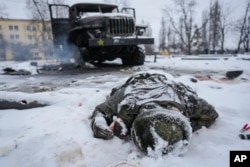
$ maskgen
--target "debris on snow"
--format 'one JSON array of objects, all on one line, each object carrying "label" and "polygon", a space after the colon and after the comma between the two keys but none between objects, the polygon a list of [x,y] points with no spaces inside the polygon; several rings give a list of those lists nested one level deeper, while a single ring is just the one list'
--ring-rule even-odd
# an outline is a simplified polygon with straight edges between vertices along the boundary
[{"label": "debris on snow", "polygon": [[0,100],[0,110],[3,109],[18,109],[20,110],[29,109],[41,107],[48,106],[45,104],[41,104],[37,101],[33,101],[29,102],[25,100],[19,101],[12,101],[1,99]]},{"label": "debris on snow", "polygon": [[227,71],[226,73],[226,77],[229,79],[234,79],[240,76],[243,72],[243,70],[238,70],[236,71]]}]

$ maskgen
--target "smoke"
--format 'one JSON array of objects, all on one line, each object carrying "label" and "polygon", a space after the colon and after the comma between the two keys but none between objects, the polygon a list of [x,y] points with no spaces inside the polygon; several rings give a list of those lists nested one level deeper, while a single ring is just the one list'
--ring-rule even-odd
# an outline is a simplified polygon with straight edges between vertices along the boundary
[{"label": "smoke", "polygon": [[67,37],[68,34],[64,35],[58,36],[56,36],[54,40],[54,53],[53,55],[55,59],[59,61],[63,64],[73,63],[77,64],[81,64],[82,63],[82,59],[80,53],[79,48],[77,47],[73,44],[68,42]]}]

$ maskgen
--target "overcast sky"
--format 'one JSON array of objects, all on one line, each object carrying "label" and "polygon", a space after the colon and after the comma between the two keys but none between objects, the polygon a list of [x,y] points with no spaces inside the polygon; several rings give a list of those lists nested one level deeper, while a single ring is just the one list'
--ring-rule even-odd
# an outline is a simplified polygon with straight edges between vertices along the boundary
[{"label": "overcast sky", "polygon": [[[161,19],[163,15],[162,10],[165,6],[169,6],[173,0],[130,0],[131,6],[135,8],[136,8],[137,22],[141,23],[141,20],[144,20],[145,22],[149,22],[151,26],[153,31],[153,35],[156,39],[158,43],[158,39]],[[27,19],[28,17],[28,13],[26,7],[25,9],[25,4],[26,0],[0,0],[0,4],[4,4],[7,8],[9,18],[16,18]],[[247,0],[218,0],[220,1],[225,5],[230,6],[230,9],[231,7],[233,13],[234,14],[229,17],[233,17],[238,18],[243,16],[245,11],[246,5],[246,1],[249,1]],[[210,0],[197,0],[198,4],[196,13],[197,17],[196,19],[201,19],[201,13],[203,9],[208,9]],[[67,4],[72,4],[76,2],[101,2],[104,0],[65,0]]]}]

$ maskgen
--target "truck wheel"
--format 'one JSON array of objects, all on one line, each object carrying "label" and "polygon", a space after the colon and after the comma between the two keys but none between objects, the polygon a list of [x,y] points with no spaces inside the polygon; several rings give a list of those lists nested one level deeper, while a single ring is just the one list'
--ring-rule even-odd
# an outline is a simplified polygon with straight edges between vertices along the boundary
[{"label": "truck wheel", "polygon": [[128,56],[122,58],[122,61],[123,65],[143,65],[145,60],[145,56],[142,49],[140,47],[136,46],[136,47],[132,53]]},{"label": "truck wheel", "polygon": [[77,65],[83,65],[84,64],[84,60],[81,53],[79,48],[77,47],[75,47],[74,56],[76,66]]},{"label": "truck wheel", "polygon": [[81,48],[79,48],[81,56],[84,61],[85,62],[89,62],[91,60],[89,50],[87,48],[83,47]]}]

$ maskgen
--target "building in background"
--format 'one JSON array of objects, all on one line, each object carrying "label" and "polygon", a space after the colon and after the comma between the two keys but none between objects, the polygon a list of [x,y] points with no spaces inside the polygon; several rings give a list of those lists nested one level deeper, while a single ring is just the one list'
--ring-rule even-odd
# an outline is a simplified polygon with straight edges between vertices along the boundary
[{"label": "building in background", "polygon": [[53,47],[52,35],[51,30],[51,26],[49,21],[43,22],[35,20],[26,20],[8,19],[0,18],[0,61],[3,60],[36,60],[48,58],[52,55]]}]

